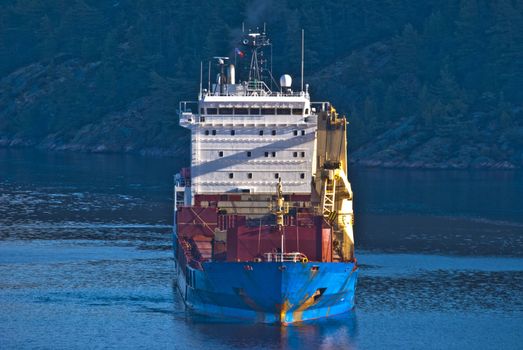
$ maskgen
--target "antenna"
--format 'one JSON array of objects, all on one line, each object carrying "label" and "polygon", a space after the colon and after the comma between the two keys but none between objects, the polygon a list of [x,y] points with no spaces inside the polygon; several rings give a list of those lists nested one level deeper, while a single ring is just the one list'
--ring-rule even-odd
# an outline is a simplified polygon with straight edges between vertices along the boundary
[{"label": "antenna", "polygon": [[208,61],[208,92],[210,95],[211,89],[211,82],[210,84],[211,78],[211,61]]},{"label": "antenna", "polygon": [[273,88],[273,80],[274,82],[273,73],[273,48],[271,43],[270,48],[270,67],[271,85],[271,91]]},{"label": "antenna", "polygon": [[200,83],[199,87],[200,87],[199,91],[200,97],[201,99],[202,93],[202,87],[203,71],[203,61],[201,61],[200,64]]},{"label": "antenna", "polygon": [[301,90],[303,93],[304,77],[304,29],[302,29],[301,44]]}]

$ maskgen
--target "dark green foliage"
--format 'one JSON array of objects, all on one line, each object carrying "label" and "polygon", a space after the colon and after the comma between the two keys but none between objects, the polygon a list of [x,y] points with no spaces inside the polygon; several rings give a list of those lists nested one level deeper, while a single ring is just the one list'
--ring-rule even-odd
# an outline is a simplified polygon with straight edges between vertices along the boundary
[{"label": "dark green foliage", "polygon": [[[176,103],[179,99],[194,99],[197,92],[200,61],[204,62],[206,76],[207,61],[216,55],[233,55],[242,21],[249,27],[262,26],[265,21],[274,45],[274,77],[287,72],[295,77],[295,87],[299,84],[301,27],[306,30],[306,82],[312,82],[311,91],[316,100],[333,100],[339,111],[350,112],[352,143],[357,147],[408,117],[415,116],[416,129],[446,138],[473,138],[480,129],[494,126],[500,130],[522,127],[523,121],[523,2],[511,0],[411,1],[406,0],[382,1],[352,0],[254,1],[250,0],[210,1],[170,0],[147,1],[103,0],[4,0],[0,5],[0,77],[7,76],[18,69],[37,62],[58,66],[71,59],[83,65],[96,64],[85,76],[63,74],[64,83],[57,85],[50,94],[8,120],[0,120],[0,132],[21,133],[37,138],[54,133],[70,135],[86,124],[97,123],[112,113],[124,110],[141,97],[154,96],[157,104],[147,116],[154,119],[150,125],[162,125],[157,135],[180,134],[174,122]],[[473,119],[477,112],[489,118]],[[160,137],[149,142],[163,142]]]}]

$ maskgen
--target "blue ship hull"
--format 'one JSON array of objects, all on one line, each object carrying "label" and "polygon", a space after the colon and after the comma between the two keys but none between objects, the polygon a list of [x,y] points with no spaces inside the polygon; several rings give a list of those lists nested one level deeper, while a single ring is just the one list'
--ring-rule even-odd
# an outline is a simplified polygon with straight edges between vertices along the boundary
[{"label": "blue ship hull", "polygon": [[353,308],[358,270],[352,262],[309,262],[305,263],[285,262],[207,262],[202,264],[203,270],[176,265],[176,277],[179,290],[187,306],[198,313],[224,317],[246,319],[254,322],[287,324],[330,316],[347,312]]}]

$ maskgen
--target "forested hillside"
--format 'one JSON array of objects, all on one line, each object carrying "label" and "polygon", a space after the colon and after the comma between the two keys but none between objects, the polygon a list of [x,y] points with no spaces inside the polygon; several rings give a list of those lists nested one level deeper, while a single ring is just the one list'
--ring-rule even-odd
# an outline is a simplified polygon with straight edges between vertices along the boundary
[{"label": "forested hillside", "polygon": [[357,0],[250,1],[110,0],[3,0],[0,4],[0,146],[33,146],[50,149],[171,154],[186,154],[186,132],[177,126],[176,110],[178,99],[195,99],[198,87],[200,61],[207,62],[213,55],[233,55],[242,22],[248,27],[262,26],[265,21],[273,43],[275,76],[288,72],[297,79],[299,72],[301,27],[306,30],[305,79],[310,84],[313,100],[331,100],[350,120],[350,150],[355,162],[378,166],[457,167],[523,167],[523,2],[518,0],[389,0],[379,1]]}]

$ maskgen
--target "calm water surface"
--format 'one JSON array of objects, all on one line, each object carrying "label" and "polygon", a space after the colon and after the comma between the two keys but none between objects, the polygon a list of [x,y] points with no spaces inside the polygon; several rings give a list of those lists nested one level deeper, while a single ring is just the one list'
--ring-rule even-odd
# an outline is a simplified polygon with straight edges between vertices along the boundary
[{"label": "calm water surface", "polygon": [[180,165],[174,160],[144,158],[115,155],[50,154],[35,152],[0,150],[0,349],[48,348],[59,349],[82,348],[261,349],[340,349],[431,348],[439,349],[520,348],[523,343],[523,173],[512,171],[439,171],[352,169],[351,175],[355,192],[358,254],[361,270],[355,311],[345,316],[286,327],[240,323],[202,317],[186,311],[173,285],[170,227],[172,219],[171,189],[172,177]]}]

